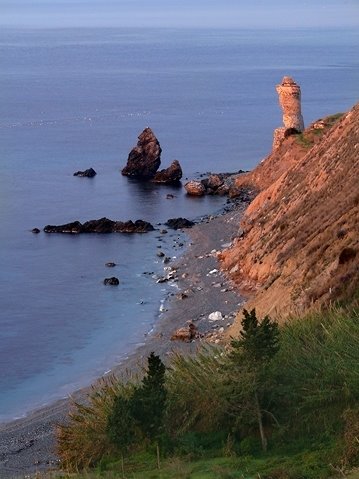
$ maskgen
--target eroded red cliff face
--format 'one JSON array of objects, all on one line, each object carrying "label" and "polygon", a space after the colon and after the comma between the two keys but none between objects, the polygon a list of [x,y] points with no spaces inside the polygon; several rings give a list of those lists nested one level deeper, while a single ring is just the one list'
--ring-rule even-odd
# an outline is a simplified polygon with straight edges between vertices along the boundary
[{"label": "eroded red cliff face", "polygon": [[223,251],[220,258],[223,267],[237,283],[242,291],[250,293],[248,307],[255,306],[260,314],[283,315],[308,309],[312,305],[318,305],[349,295],[358,284],[359,278],[359,104],[339,119],[335,116],[313,123],[303,134],[289,137],[252,172],[239,179],[240,184],[253,184],[261,191],[248,208],[241,226],[243,232],[230,249]]}]

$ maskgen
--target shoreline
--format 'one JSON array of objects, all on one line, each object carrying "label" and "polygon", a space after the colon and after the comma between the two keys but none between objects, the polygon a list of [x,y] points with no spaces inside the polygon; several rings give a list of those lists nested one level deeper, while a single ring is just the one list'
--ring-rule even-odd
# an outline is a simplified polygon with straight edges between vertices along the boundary
[{"label": "shoreline", "polygon": [[[176,292],[167,293],[163,301],[164,310],[158,316],[152,329],[145,337],[144,344],[137,347],[122,362],[111,369],[111,373],[120,377],[125,370],[136,370],[152,351],[161,356],[165,362],[175,350],[187,353],[195,352],[200,344],[206,341],[206,337],[187,343],[169,340],[175,330],[186,325],[186,321],[192,320],[202,336],[210,335],[209,341],[216,342],[220,336],[221,328],[228,329],[243,300],[228,279],[218,270],[217,251],[226,247],[238,230],[240,219],[247,205],[246,203],[235,204],[228,210],[203,219],[192,228],[184,231],[189,237],[185,250],[178,259],[171,264],[171,268],[176,271],[175,276]],[[58,466],[58,461],[54,453],[55,443],[55,426],[66,419],[71,403],[70,397],[61,399],[33,411],[23,418],[0,424],[0,478],[8,478],[34,474]],[[89,386],[76,391],[70,396],[76,400],[83,400],[91,389]],[[221,321],[209,322],[208,315],[215,311],[221,311],[225,319]],[[183,299],[176,294],[180,292],[187,294]]]}]

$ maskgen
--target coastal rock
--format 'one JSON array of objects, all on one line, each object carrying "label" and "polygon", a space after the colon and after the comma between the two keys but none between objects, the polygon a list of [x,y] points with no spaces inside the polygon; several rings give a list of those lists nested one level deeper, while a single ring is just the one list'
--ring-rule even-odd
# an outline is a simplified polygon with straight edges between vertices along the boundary
[{"label": "coastal rock", "polygon": [[116,263],[112,262],[108,262],[104,264],[106,265],[104,266],[110,267],[111,267],[111,268],[116,266]]},{"label": "coastal rock", "polygon": [[115,277],[111,277],[109,278],[105,278],[103,282],[105,284],[103,285],[108,285],[115,286],[119,285],[119,279]]},{"label": "coastal rock", "polygon": [[40,229],[35,227],[36,228],[34,228],[30,231],[35,234],[36,234],[40,233]]},{"label": "coastal rock", "polygon": [[273,149],[277,149],[283,140],[283,139],[293,134],[297,134],[304,131],[304,123],[301,111],[301,92],[300,87],[290,76],[285,76],[280,84],[276,86],[276,90],[279,96],[279,102],[283,112],[283,121],[284,127],[277,128],[274,133]]},{"label": "coastal rock", "polygon": [[197,327],[194,325],[192,321],[189,321],[187,326],[180,328],[174,332],[170,339],[173,340],[171,341],[178,340],[188,342],[196,338],[198,333]]},{"label": "coastal rock", "polygon": [[209,173],[208,176],[200,180],[191,180],[185,184],[185,188],[188,194],[194,196],[213,195],[217,195],[221,196],[228,195],[231,189],[235,183],[238,178],[246,172],[240,169],[239,171],[231,173],[219,173],[217,174]]},{"label": "coastal rock", "polygon": [[154,230],[153,226],[149,223],[142,220],[122,222],[120,221],[113,221],[105,217],[100,219],[87,221],[83,224],[77,221],[62,225],[48,225],[44,227],[44,232],[49,233],[79,234],[82,233],[98,233],[102,234],[115,233],[143,233]]},{"label": "coastal rock", "polygon": [[173,218],[168,220],[165,224],[169,227],[176,230],[179,229],[186,228],[190,228],[195,225],[194,224],[193,222],[185,218],[180,217],[178,218]]},{"label": "coastal rock", "polygon": [[189,297],[188,296],[186,293],[181,292],[177,294],[176,297],[176,298],[180,300],[183,300]]},{"label": "coastal rock", "polygon": [[249,203],[253,200],[254,192],[250,190],[247,188],[242,187],[238,187],[234,185],[234,186],[230,187],[228,191],[228,194],[229,198],[233,199],[235,198],[239,200],[243,203]]},{"label": "coastal rock", "polygon": [[61,225],[46,225],[43,230],[46,233],[59,233],[74,234],[78,234],[82,232],[82,224],[78,221],[74,221],[76,222],[73,222]]},{"label": "coastal rock", "polygon": [[90,168],[83,171],[78,171],[73,174],[73,176],[86,177],[90,178],[94,177],[97,173],[96,172],[93,168]]},{"label": "coastal rock", "polygon": [[157,171],[160,165],[161,148],[159,143],[151,128],[147,127],[143,131],[139,136],[137,145],[132,149],[128,157],[127,164],[122,170],[122,175],[143,179],[148,179],[153,177]]},{"label": "coastal rock", "polygon": [[205,187],[207,189],[216,190],[221,186],[222,186],[224,182],[222,178],[219,175],[215,174],[211,174],[209,177],[201,181],[201,182]]},{"label": "coastal rock", "polygon": [[206,193],[206,189],[202,182],[200,181],[191,180],[184,185],[186,191],[188,195],[193,196],[202,196]]},{"label": "coastal rock", "polygon": [[182,169],[179,162],[175,159],[170,166],[166,169],[162,169],[162,170],[157,172],[154,177],[152,181],[156,183],[167,184],[178,184],[182,177]]}]

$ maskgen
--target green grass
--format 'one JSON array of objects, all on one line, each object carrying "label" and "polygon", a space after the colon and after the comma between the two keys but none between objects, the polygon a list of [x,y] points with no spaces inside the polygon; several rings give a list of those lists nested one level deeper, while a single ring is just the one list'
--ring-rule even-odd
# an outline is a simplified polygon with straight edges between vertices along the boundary
[{"label": "green grass", "polygon": [[320,137],[332,127],[343,115],[343,113],[338,113],[327,117],[323,119],[325,126],[324,128],[312,129],[308,132],[308,131],[296,135],[296,142],[301,146],[307,149],[309,149],[315,144],[314,137]]},{"label": "green grass", "polygon": [[299,133],[301,134],[296,135],[296,140],[299,145],[303,147],[308,149],[312,147],[314,145],[314,141],[310,138],[309,138],[307,134],[303,133]]},{"label": "green grass", "polygon": [[249,456],[204,458],[194,461],[184,457],[173,457],[161,462],[161,469],[157,468],[155,457],[143,454],[125,461],[124,466],[124,476],[122,474],[122,466],[120,462],[109,463],[102,471],[98,470],[77,475],[53,475],[48,477],[60,479],[120,479],[124,477],[130,479],[330,479],[345,477],[352,479],[359,479],[359,471],[354,471],[346,475],[340,468],[333,466],[330,459],[331,449],[326,450],[307,450],[300,453],[290,455],[280,454],[269,454],[256,457]]}]

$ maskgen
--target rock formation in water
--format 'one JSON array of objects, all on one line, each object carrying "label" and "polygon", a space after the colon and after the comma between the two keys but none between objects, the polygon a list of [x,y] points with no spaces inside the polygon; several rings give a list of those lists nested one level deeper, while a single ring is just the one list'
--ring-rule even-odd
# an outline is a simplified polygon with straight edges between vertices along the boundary
[{"label": "rock formation in water", "polygon": [[44,227],[44,232],[50,233],[78,234],[83,233],[98,233],[102,234],[115,233],[143,233],[153,231],[154,227],[149,223],[142,220],[122,222],[118,221],[113,221],[105,217],[97,220],[91,220],[84,223],[83,224],[77,221],[61,225],[48,225]]},{"label": "rock formation in water", "polygon": [[94,177],[97,173],[96,172],[93,168],[90,168],[83,171],[78,171],[73,174],[73,176],[86,177],[90,178]]},{"label": "rock formation in water", "polygon": [[158,141],[151,128],[147,127],[143,131],[139,136],[137,144],[131,151],[128,157],[127,164],[122,170],[122,175],[143,179],[149,179],[153,177],[157,171],[161,163],[161,159],[160,158],[162,150]]},{"label": "rock formation in water", "polygon": [[118,286],[119,284],[119,279],[116,277],[111,277],[109,278],[105,278],[103,282],[105,284],[103,285]]},{"label": "rock formation in water", "polygon": [[128,157],[127,164],[122,170],[123,175],[143,180],[150,180],[156,183],[172,185],[179,183],[182,177],[182,169],[179,162],[175,159],[168,168],[157,171],[161,163],[161,159],[160,159],[162,150],[158,141],[152,130],[147,126],[139,136],[137,145],[132,149]]},{"label": "rock formation in water", "polygon": [[276,129],[274,132],[273,149],[277,149],[283,140],[283,139],[293,134],[301,133],[304,129],[304,123],[301,111],[301,92],[300,87],[290,76],[285,76],[280,84],[275,87],[279,97],[279,102],[283,112],[283,122],[284,126]]},{"label": "rock formation in water", "polygon": [[166,169],[162,169],[162,170],[157,172],[154,177],[152,181],[156,183],[167,184],[178,184],[182,177],[182,169],[179,162],[175,159],[170,166]]},{"label": "rock formation in water", "polygon": [[205,186],[203,185],[201,181],[191,180],[184,185],[186,191],[188,195],[193,196],[202,196],[205,194],[206,190]]},{"label": "rock formation in water", "polygon": [[169,227],[176,230],[179,229],[186,228],[190,228],[195,225],[194,224],[193,222],[185,218],[179,217],[181,218],[173,218],[168,220],[165,224]]}]

